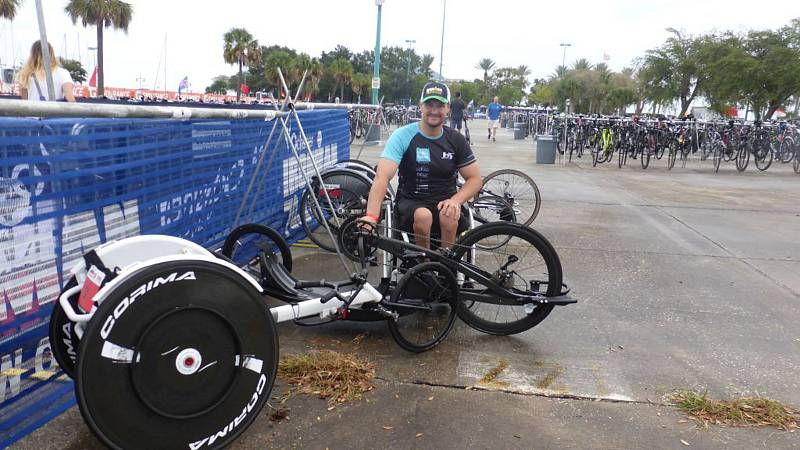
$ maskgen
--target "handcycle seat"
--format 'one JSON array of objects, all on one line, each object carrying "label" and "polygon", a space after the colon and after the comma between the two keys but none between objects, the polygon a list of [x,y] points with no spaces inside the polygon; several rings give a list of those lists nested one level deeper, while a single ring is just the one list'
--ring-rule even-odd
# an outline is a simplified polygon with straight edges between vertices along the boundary
[{"label": "handcycle seat", "polygon": [[278,259],[279,255],[272,253],[264,254],[261,265],[262,271],[262,282],[267,286],[280,291],[288,295],[297,296],[299,293],[295,287],[298,279],[292,275],[284,265]]},{"label": "handcycle seat", "polygon": [[303,282],[294,276],[282,263],[279,254],[270,253],[264,255],[261,261],[261,267],[262,285],[268,293],[272,294],[280,299],[290,301],[308,299],[321,296],[331,291],[329,287],[309,287],[297,288],[298,283]]}]

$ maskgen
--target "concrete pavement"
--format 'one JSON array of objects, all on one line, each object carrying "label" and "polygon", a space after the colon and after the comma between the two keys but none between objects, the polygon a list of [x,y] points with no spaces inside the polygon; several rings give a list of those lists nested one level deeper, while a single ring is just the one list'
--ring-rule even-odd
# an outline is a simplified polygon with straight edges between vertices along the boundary
[{"label": "concrete pavement", "polygon": [[[516,168],[528,173],[540,188],[544,202],[534,227],[554,243],[577,305],[558,307],[539,327],[511,337],[484,336],[459,322],[448,339],[433,351],[420,355],[407,354],[393,343],[383,323],[339,323],[311,329],[280,325],[281,352],[294,353],[314,348],[353,350],[352,338],[366,336],[354,351],[376,363],[378,377],[375,390],[363,401],[329,410],[325,401],[295,396],[288,401],[289,421],[269,422],[267,410],[232,448],[686,448],[800,448],[800,434],[766,429],[699,428],[664,401],[666,396],[679,389],[696,389],[718,398],[760,394],[800,408],[800,309],[800,177],[782,164],[763,173],[752,170],[738,174],[730,163],[715,174],[710,163],[692,159],[686,166],[667,171],[665,158],[643,171],[636,160],[619,170],[615,162],[593,168],[588,156],[570,164],[536,165],[532,138],[515,142],[511,130],[498,129],[497,142],[486,140],[485,121],[470,122],[475,150],[484,176],[495,169]],[[74,408],[11,448],[97,448],[97,443]],[[342,277],[335,256],[304,249],[295,252],[296,274],[301,278]],[[501,360],[509,362],[493,391],[468,389]],[[375,163],[381,147],[364,147],[360,158]]]}]

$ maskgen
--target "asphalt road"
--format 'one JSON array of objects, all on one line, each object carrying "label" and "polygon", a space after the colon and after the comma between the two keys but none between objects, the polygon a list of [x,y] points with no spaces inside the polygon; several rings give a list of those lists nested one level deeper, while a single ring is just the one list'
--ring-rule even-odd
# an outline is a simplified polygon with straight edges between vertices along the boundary
[{"label": "asphalt road", "polygon": [[[498,168],[517,168],[529,174],[539,186],[544,201],[534,227],[554,243],[577,305],[558,307],[542,324],[518,336],[502,337],[485,336],[460,323],[446,341],[431,352],[413,356],[396,347],[382,323],[340,323],[311,329],[280,325],[281,352],[295,353],[317,348],[352,350],[374,362],[377,370],[376,388],[363,401],[330,409],[324,400],[295,396],[288,400],[289,420],[270,422],[267,410],[231,448],[685,448],[800,448],[800,434],[764,429],[702,428],[668,404],[667,397],[678,389],[694,389],[718,398],[758,394],[800,407],[800,217],[800,176],[781,164],[762,174],[753,169],[741,174],[729,163],[715,175],[710,163],[692,158],[685,167],[666,170],[666,160],[656,161],[644,172],[635,160],[620,170],[615,163],[593,168],[588,157],[569,164],[536,165],[534,140],[514,140],[512,131],[499,129],[497,143],[486,139],[485,121],[471,122],[475,152],[484,175]],[[74,408],[15,445],[13,449],[100,448]],[[300,248],[295,255],[296,272],[300,278],[340,277],[335,256]],[[503,359],[509,363],[494,387],[470,388]],[[364,147],[360,158],[375,163],[381,147]],[[364,335],[357,347],[351,340]],[[275,395],[285,390],[279,383]]]}]

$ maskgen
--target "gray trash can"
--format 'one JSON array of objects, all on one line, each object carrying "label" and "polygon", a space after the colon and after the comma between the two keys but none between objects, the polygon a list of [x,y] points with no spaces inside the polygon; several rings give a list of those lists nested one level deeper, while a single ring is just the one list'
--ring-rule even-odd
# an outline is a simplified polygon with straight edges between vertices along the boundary
[{"label": "gray trash can", "polygon": [[367,142],[373,142],[380,141],[381,137],[381,126],[377,124],[371,126],[371,129],[369,125],[366,126],[367,130],[365,140]]},{"label": "gray trash can", "polygon": [[525,134],[525,130],[523,127],[524,123],[515,123],[514,126],[514,139],[517,140],[521,140],[525,138],[526,132]]},{"label": "gray trash can", "polygon": [[536,164],[553,164],[555,163],[557,147],[556,142],[552,136],[548,136],[540,135],[536,140]]}]

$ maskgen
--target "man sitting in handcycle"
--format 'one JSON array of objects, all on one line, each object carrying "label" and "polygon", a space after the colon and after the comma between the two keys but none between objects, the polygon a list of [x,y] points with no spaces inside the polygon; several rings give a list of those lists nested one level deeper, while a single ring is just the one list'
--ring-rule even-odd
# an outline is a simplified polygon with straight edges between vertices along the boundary
[{"label": "man sitting in handcycle", "polygon": [[[458,229],[465,230],[468,226],[468,219],[462,210],[463,204],[475,196],[482,184],[479,168],[474,155],[464,136],[456,130],[443,126],[449,110],[450,97],[448,88],[444,83],[430,82],[423,87],[420,103],[423,118],[418,122],[409,124],[394,131],[387,142],[377,166],[376,175],[370,190],[366,214],[361,220],[375,224],[380,221],[381,205],[390,182],[399,169],[399,183],[395,202],[396,221],[395,226],[402,231],[413,233],[417,245],[430,249],[431,232],[437,230],[441,232],[441,248],[445,250],[453,246]],[[457,190],[458,173],[466,182]]]}]

